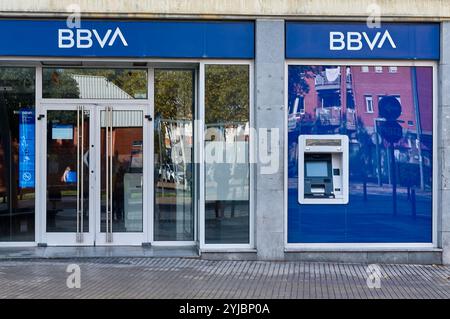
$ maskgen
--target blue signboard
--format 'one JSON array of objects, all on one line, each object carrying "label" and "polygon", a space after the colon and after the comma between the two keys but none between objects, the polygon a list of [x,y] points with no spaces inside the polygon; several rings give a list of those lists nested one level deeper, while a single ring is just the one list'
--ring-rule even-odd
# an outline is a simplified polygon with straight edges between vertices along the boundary
[{"label": "blue signboard", "polygon": [[2,37],[0,44],[0,56],[46,56],[69,57],[135,57],[142,58],[146,57],[163,58],[235,58],[252,59],[254,55],[254,22],[230,21],[226,22],[218,21],[211,22],[205,21],[115,21],[81,20],[80,28],[69,28],[65,20],[0,20],[0,30]]},{"label": "blue signboard", "polygon": [[439,24],[435,23],[424,24],[420,23],[382,23],[380,28],[370,28],[364,23],[342,23],[286,22],[286,58],[291,59],[305,58],[312,59],[405,59],[439,60],[440,55],[440,29]]},{"label": "blue signboard", "polygon": [[35,114],[33,109],[27,108],[19,111],[19,139],[20,137],[19,146],[19,187],[24,188],[34,188],[35,184]]}]

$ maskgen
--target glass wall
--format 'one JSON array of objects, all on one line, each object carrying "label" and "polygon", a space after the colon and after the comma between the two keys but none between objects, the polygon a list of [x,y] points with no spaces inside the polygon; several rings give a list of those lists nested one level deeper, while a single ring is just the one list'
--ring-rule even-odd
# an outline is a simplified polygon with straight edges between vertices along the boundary
[{"label": "glass wall", "polygon": [[193,199],[194,191],[193,174],[194,169],[193,160],[193,144],[194,138],[193,134],[194,94],[194,70],[173,70],[155,69],[154,147],[154,240],[159,241],[194,241],[194,203]]},{"label": "glass wall", "polygon": [[0,72],[0,241],[34,241],[35,237],[34,231],[35,225],[35,68],[1,67]]},{"label": "glass wall", "polygon": [[115,69],[107,68],[103,69],[81,68],[53,68],[43,68],[43,98],[94,99],[119,99],[123,100],[134,99],[147,99],[147,70],[139,69]]},{"label": "glass wall", "polygon": [[[288,71],[288,243],[432,243],[432,174],[433,150],[433,67],[381,66],[362,66],[290,65]],[[349,201],[348,205],[301,205],[298,201],[298,137],[303,134],[346,134],[350,142]]]},{"label": "glass wall", "polygon": [[248,244],[250,240],[250,231],[249,184],[250,176],[249,153],[249,121],[250,117],[249,100],[249,65],[214,65],[205,65],[205,205],[205,244]]}]

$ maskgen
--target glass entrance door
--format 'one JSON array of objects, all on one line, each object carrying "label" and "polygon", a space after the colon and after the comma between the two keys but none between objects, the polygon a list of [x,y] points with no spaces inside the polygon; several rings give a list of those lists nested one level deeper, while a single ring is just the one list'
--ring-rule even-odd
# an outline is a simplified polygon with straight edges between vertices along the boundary
[{"label": "glass entrance door", "polygon": [[96,104],[80,106],[72,105],[58,106],[54,105],[46,106],[46,148],[45,179],[46,183],[45,216],[45,229],[44,240],[49,245],[140,245],[147,241],[147,212],[145,203],[148,199],[144,196],[146,184],[144,161],[144,108],[129,105],[117,106],[104,106]]},{"label": "glass entrance door", "polygon": [[139,245],[147,241],[146,234],[147,214],[144,208],[144,187],[146,183],[144,171],[144,111],[140,109],[134,109],[129,107],[107,106],[99,109],[99,121],[97,146],[99,144],[98,153],[99,168],[97,173],[98,181],[97,185],[99,201],[96,230],[97,228],[96,243],[100,245]]},{"label": "glass entrance door", "polygon": [[93,124],[92,117],[92,108],[85,106],[64,106],[64,107],[47,109],[46,116],[46,186],[45,234],[47,245],[90,245],[94,244],[93,227],[93,220],[90,215],[92,208],[92,187],[94,169],[91,156],[93,145],[92,128]]}]

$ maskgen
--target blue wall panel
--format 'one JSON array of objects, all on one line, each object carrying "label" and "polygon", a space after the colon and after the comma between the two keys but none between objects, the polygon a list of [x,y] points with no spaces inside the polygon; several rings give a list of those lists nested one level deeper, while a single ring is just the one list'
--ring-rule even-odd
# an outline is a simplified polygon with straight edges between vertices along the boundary
[{"label": "blue wall panel", "polygon": [[[66,20],[0,20],[0,30],[2,37],[0,44],[0,56],[40,56],[63,57],[136,57],[175,58],[233,58],[250,59],[254,58],[254,22],[230,21],[226,22],[220,21],[117,21],[81,20],[81,26],[78,31],[91,32],[92,45],[87,48],[77,47],[76,38],[77,29],[70,29],[74,34],[74,47],[59,47],[59,30],[67,30]],[[118,27],[125,41],[124,43],[118,35],[110,44]],[[89,40],[83,40],[80,44],[86,44]],[[96,37],[92,30],[96,30],[98,37]],[[99,44],[105,39],[105,45]],[[108,30],[112,30],[107,37]],[[63,43],[68,44],[69,40]]]},{"label": "blue wall panel", "polygon": [[[436,23],[382,23],[380,28],[368,28],[365,23],[348,23],[286,22],[286,58],[337,59],[423,59],[438,60],[440,53],[440,25]],[[337,41],[330,46],[330,32],[335,32],[334,38],[339,39],[342,34],[345,47],[339,48],[342,41]],[[349,36],[356,41],[348,41]]]},{"label": "blue wall panel", "polygon": [[[360,66],[313,66],[289,65],[288,128],[288,243],[432,243],[433,143],[433,71],[431,67],[411,67],[383,68],[379,74],[372,65],[365,69]],[[345,205],[320,205],[298,204],[298,137],[303,134],[343,134],[349,136],[349,203]],[[380,128],[378,101],[386,95],[396,97],[401,103],[402,113],[398,119],[402,129],[401,137],[392,145],[387,141],[388,136],[378,137],[378,157],[374,122]],[[394,165],[397,189],[395,212],[393,189],[394,180],[390,168]],[[373,112],[367,109],[366,98],[373,101]],[[394,162],[390,160],[390,151],[393,146]],[[419,157],[420,151],[423,159],[421,171]]]}]

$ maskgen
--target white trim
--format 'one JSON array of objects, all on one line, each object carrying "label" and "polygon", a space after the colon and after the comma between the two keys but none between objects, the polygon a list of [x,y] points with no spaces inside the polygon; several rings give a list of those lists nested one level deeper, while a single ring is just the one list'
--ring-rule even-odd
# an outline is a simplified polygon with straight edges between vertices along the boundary
[{"label": "white trim", "polygon": [[147,166],[152,169],[147,169],[145,174],[149,183],[145,183],[143,188],[144,192],[143,196],[144,206],[148,206],[148,216],[146,225],[147,229],[145,241],[151,244],[154,240],[154,200],[155,202],[154,193],[154,122],[154,86],[154,68],[148,68],[147,75],[147,87],[148,107],[145,113],[151,116],[152,120],[148,125],[144,125],[144,137],[148,133],[150,137],[149,141],[144,149],[144,168]]},{"label": "white trim", "polygon": [[[373,114],[374,112],[374,106],[373,95],[366,94],[368,95],[364,95],[365,104],[366,108],[365,113],[369,114]],[[368,102],[370,101],[371,110],[369,110],[368,106]]]},{"label": "white trim", "polygon": [[[204,160],[204,142],[205,138],[204,134],[205,108],[205,65],[249,65],[249,126],[254,128],[254,102],[253,98],[254,90],[254,60],[226,60],[210,59],[206,60],[201,60],[200,65],[199,88],[199,114],[198,118],[200,121],[198,129],[199,133],[197,141],[199,145],[200,181],[199,180],[200,190],[199,213],[199,244],[201,251],[222,251],[232,249],[244,249],[242,250],[254,249],[255,245],[255,201],[255,190],[254,186],[255,178],[255,165],[249,162],[249,239],[249,244],[205,244],[205,187],[204,183],[205,179]],[[249,150],[249,155],[255,146],[250,137]]]},{"label": "white trim", "polygon": [[[90,164],[90,170],[96,173],[90,174],[89,207],[89,232],[84,234],[85,240],[81,244],[76,242],[76,238],[74,233],[60,233],[46,232],[45,228],[46,222],[46,192],[41,192],[41,216],[42,226],[40,231],[43,238],[42,242],[46,243],[50,246],[58,245],[85,246],[92,246],[95,241],[96,246],[135,245],[141,245],[146,239],[147,226],[148,207],[143,205],[143,231],[130,233],[114,233],[114,242],[110,244],[106,242],[104,234],[100,230],[101,225],[100,221],[101,209],[100,191],[101,175],[100,177],[101,170],[95,165],[101,165],[100,134],[100,113],[106,106],[113,105],[114,111],[125,110],[130,110],[142,112],[142,118],[146,113],[147,103],[142,103],[133,107],[115,104],[114,100],[107,103],[84,103],[85,109],[90,112],[89,133],[90,138],[89,149],[91,144],[96,145]],[[71,100],[72,103],[65,103],[61,105],[51,103],[41,102],[42,112],[46,116],[41,127],[44,142],[41,147],[44,153],[39,156],[46,159],[46,151],[47,145],[46,140],[47,132],[47,111],[56,110],[63,110],[72,111],[76,110],[76,106],[82,104],[75,100]],[[46,160],[42,160],[41,173],[36,175],[43,177],[41,182],[43,186],[42,189],[46,189]],[[147,137],[143,135],[144,157],[146,151],[145,140],[152,137]],[[143,134],[145,130],[145,126],[149,126],[143,118]],[[145,186],[148,182],[144,174],[144,184]]]},{"label": "white trim", "polygon": [[[376,250],[389,251],[393,249],[399,250],[418,249],[436,249],[438,246],[437,234],[438,235],[438,202],[439,191],[438,186],[438,160],[437,156],[438,146],[438,74],[438,61],[426,60],[417,61],[411,60],[348,60],[304,60],[290,59],[285,61],[285,96],[284,137],[284,185],[285,189],[284,194],[284,239],[285,251],[294,252],[317,250],[330,250],[335,251],[339,249],[354,250]],[[432,243],[288,243],[288,137],[287,123],[288,111],[288,67],[291,65],[331,65],[362,66],[395,66],[399,67],[404,66],[423,66],[432,67],[433,71],[433,170],[432,177],[433,181],[432,198]]]},{"label": "white trim", "polygon": [[303,251],[386,251],[390,251],[394,250],[396,251],[415,250],[413,251],[421,250],[423,251],[438,250],[433,244],[421,243],[392,244],[365,243],[356,245],[352,243],[323,244],[322,244],[290,244],[285,248],[285,252],[298,252],[300,248],[302,252]]},{"label": "white trim", "polygon": [[204,156],[204,149],[205,131],[204,127],[205,111],[205,63],[201,61],[199,71],[199,99],[198,101],[199,109],[197,120],[195,126],[198,133],[193,135],[197,137],[197,142],[199,174],[199,199],[198,203],[199,213],[199,246],[201,250],[205,245],[205,196],[204,183],[205,179]]},{"label": "white trim", "polygon": [[[38,121],[38,115],[42,113],[43,115],[42,102],[42,70],[40,66],[36,66],[35,71],[35,124],[35,156],[36,154],[35,163],[35,215],[35,243],[43,243],[43,230],[45,226],[43,216],[43,208],[46,189],[44,182],[45,179],[43,174],[36,174],[38,172],[43,172],[42,168],[46,161],[42,159],[46,157],[46,151],[43,146],[45,144],[46,139],[44,131],[46,125],[46,121]],[[41,147],[36,147],[37,145],[41,145]]]},{"label": "white trim", "polygon": [[[98,105],[95,109],[95,119],[94,128],[96,137],[94,145],[96,145],[95,152],[96,159],[95,164],[100,166],[95,168],[95,187],[96,193],[94,197],[95,203],[95,207],[93,210],[95,221],[95,246],[110,246],[141,245],[146,239],[148,230],[147,226],[148,207],[145,207],[143,200],[142,213],[142,232],[115,232],[113,227],[113,242],[107,242],[106,233],[101,231],[101,179],[102,166],[101,159],[101,129],[100,125],[101,119],[101,112],[104,111],[107,106],[112,106],[112,111],[134,111],[141,112],[142,119],[143,155],[145,155],[148,143],[149,136],[144,135],[146,126],[148,125],[145,116],[148,107],[148,103],[143,103],[135,107],[121,105],[117,104],[113,102],[113,103]],[[144,193],[145,186],[148,182],[148,176],[143,166],[143,185],[142,192]],[[146,194],[143,193],[143,199]]]},{"label": "white trim", "polygon": [[123,100],[109,99],[51,99],[43,98],[41,101],[47,105],[71,105],[75,104],[80,105],[95,105],[100,104],[105,105],[116,105],[120,106],[124,105],[133,106],[139,106],[148,103],[148,99],[133,99],[127,100],[121,99]]},{"label": "white trim", "polygon": [[439,213],[439,204],[438,200],[440,196],[439,183],[438,179],[439,173],[438,146],[440,133],[438,130],[438,110],[439,98],[438,94],[439,90],[438,88],[440,84],[438,80],[438,63],[434,61],[432,65],[433,69],[433,131],[433,169],[432,176],[433,186],[432,195],[432,242],[434,247],[438,247],[439,242],[438,237],[439,229],[438,231],[439,222],[438,222],[441,217]]},{"label": "white trim", "polygon": [[199,178],[199,172],[198,170],[199,166],[198,155],[199,151],[198,144],[200,144],[195,142],[198,140],[198,133],[196,130],[196,120],[198,119],[199,105],[199,67],[197,66],[194,72],[194,102],[193,119],[194,123],[193,128],[193,146],[194,154],[193,161],[194,159],[193,168],[194,183],[193,188],[194,191],[193,196],[193,204],[194,214],[193,218],[194,222],[194,240],[197,246],[199,243],[199,205],[199,191],[202,185]]}]

